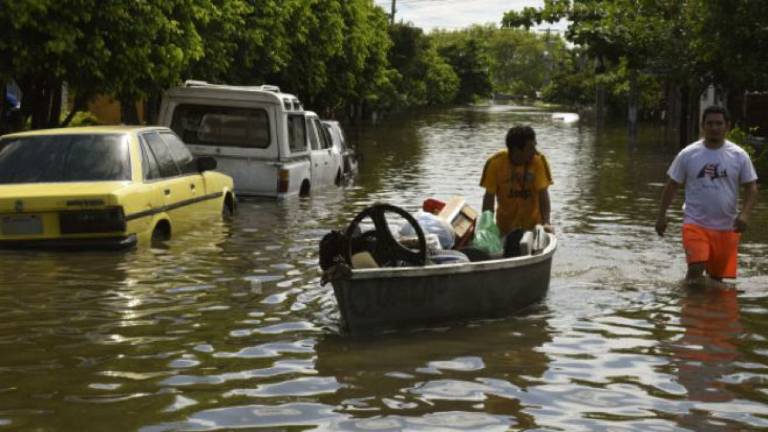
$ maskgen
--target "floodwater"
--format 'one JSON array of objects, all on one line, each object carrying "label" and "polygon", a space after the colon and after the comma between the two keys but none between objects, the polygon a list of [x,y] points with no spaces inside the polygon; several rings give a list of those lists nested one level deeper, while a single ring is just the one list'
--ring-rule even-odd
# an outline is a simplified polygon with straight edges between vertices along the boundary
[{"label": "floodwater", "polygon": [[[115,253],[0,252],[0,430],[137,430],[141,431],[262,429],[275,430],[558,430],[562,431],[637,430],[743,431],[768,429],[768,232],[765,228],[768,196],[764,191],[743,242],[737,292],[688,292],[678,285],[685,269],[677,222],[664,239],[654,235],[653,225],[665,170],[676,149],[662,145],[660,130],[646,128],[635,145],[628,144],[623,128],[610,128],[598,133],[588,124],[563,124],[552,121],[549,113],[523,108],[498,106],[448,111],[394,119],[348,134],[365,157],[355,184],[284,202],[243,201],[232,224],[214,223],[170,242],[167,248]],[[485,158],[503,146],[504,132],[511,124],[531,123],[538,132],[539,149],[548,156],[555,180],[551,193],[559,244],[547,299],[525,312],[505,319],[473,322],[354,339],[339,332],[339,315],[330,286],[319,285],[318,240],[330,229],[341,228],[366,205],[382,200],[416,212],[425,197],[444,199],[458,193],[479,209],[482,193],[477,184]],[[670,212],[672,221],[680,221],[679,199]]]}]

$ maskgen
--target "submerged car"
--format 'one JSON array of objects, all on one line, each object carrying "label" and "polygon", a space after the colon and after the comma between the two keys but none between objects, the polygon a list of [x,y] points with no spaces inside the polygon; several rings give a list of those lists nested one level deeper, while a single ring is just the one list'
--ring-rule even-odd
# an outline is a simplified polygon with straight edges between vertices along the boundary
[{"label": "submerged car", "polygon": [[184,141],[195,155],[216,157],[221,171],[233,177],[238,196],[267,197],[281,199],[297,195],[306,196],[319,189],[341,185],[343,178],[342,155],[333,145],[331,137],[323,126],[317,114],[306,110],[298,98],[272,85],[248,86],[221,85],[188,79],[183,86],[171,89],[164,94],[158,119],[159,124],[173,129]]},{"label": "submerged car", "polygon": [[194,158],[179,137],[167,127],[102,126],[43,130],[0,136],[0,247],[34,246],[53,247],[130,247],[140,243],[166,240],[199,224],[200,220],[234,214],[236,203],[232,178],[215,171],[216,161],[209,157]]},{"label": "submerged car", "polygon": [[355,150],[347,141],[342,128],[339,122],[334,120],[322,120],[323,125],[330,135],[334,146],[341,153],[343,162],[343,175],[346,179],[357,174],[358,170],[358,155]]}]

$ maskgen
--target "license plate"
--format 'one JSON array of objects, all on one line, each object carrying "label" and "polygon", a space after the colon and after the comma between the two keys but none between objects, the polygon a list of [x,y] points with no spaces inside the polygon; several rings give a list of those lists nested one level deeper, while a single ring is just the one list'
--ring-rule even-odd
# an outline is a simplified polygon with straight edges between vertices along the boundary
[{"label": "license plate", "polygon": [[42,218],[38,215],[7,215],[1,217],[0,224],[0,231],[4,235],[29,235],[42,234],[43,230]]}]

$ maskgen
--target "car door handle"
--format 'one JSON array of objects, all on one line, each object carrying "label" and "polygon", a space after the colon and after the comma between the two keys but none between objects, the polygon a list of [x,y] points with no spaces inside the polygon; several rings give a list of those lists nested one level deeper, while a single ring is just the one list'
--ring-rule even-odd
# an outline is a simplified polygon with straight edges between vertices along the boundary
[{"label": "car door handle", "polygon": [[171,194],[171,190],[169,189],[165,189],[164,192],[165,195],[169,195]]},{"label": "car door handle", "polygon": [[189,186],[191,190],[195,190],[196,188],[195,184],[190,184]]}]

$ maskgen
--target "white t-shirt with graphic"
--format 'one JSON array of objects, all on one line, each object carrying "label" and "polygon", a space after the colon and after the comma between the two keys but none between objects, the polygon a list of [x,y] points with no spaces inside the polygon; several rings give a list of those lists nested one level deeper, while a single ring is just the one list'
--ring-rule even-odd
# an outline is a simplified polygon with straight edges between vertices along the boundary
[{"label": "white t-shirt with graphic", "polygon": [[667,173],[671,179],[685,186],[684,223],[691,223],[714,230],[732,230],[734,221],[738,214],[737,203],[739,185],[757,180],[757,175],[748,154],[740,147],[729,141],[725,141],[724,145],[717,149],[710,149],[705,146],[704,141],[700,140],[689,145],[676,156]]}]

